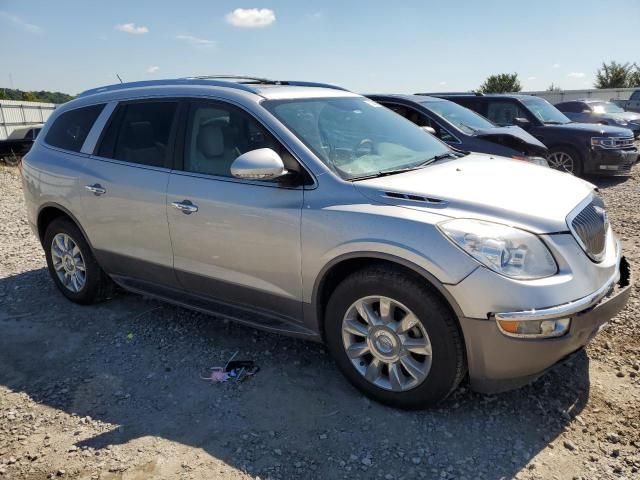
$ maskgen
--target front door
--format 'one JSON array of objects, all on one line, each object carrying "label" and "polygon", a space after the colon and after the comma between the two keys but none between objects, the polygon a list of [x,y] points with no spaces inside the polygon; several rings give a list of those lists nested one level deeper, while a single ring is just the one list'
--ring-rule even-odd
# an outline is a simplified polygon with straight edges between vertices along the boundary
[{"label": "front door", "polygon": [[167,199],[167,211],[174,256],[174,267],[179,281],[188,292],[237,305],[244,305],[295,319],[301,318],[302,298],[300,233],[303,187],[286,187],[274,181],[249,181],[236,179],[231,174],[230,165],[241,153],[260,148],[271,148],[282,155],[286,155],[282,146],[255,118],[242,110],[222,102],[195,102],[190,105],[184,140],[183,164],[170,175]]},{"label": "front door", "polygon": [[84,191],[84,227],[100,264],[110,274],[120,278],[125,283],[135,281],[173,287],[178,287],[173,270],[173,257],[166,213],[166,193],[169,177],[173,138],[176,126],[177,101],[162,100],[121,103],[112,115],[95,153],[87,159],[81,179],[81,187]]}]

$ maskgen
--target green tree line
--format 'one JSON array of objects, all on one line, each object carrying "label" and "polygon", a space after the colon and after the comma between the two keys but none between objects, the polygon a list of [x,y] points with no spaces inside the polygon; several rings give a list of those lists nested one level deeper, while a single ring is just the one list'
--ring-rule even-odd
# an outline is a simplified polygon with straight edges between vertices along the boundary
[{"label": "green tree line", "polygon": [[[640,87],[640,65],[637,63],[619,63],[615,61],[608,62],[610,63],[603,62],[602,67],[596,71],[596,79],[593,87],[597,89],[612,88],[627,88]],[[477,90],[482,93],[507,93],[520,92],[522,87],[517,73],[502,73],[489,76]],[[561,88],[552,83],[548,90],[551,91],[557,91]]]},{"label": "green tree line", "polygon": [[12,100],[62,104],[74,98],[73,96],[61,92],[41,91],[23,91],[18,89],[2,88],[0,86],[0,100]]}]

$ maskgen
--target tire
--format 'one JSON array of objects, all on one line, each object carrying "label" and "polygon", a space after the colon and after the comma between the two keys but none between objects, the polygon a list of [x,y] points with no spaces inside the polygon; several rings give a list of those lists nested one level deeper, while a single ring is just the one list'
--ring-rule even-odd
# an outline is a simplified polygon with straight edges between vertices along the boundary
[{"label": "tire", "polygon": [[[101,302],[111,297],[114,291],[114,285],[110,278],[105,274],[98,264],[88,244],[80,230],[73,222],[66,218],[59,218],[52,221],[46,231],[43,244],[49,272],[54,282],[63,295],[73,302],[86,305]],[[82,273],[81,263],[84,269],[84,275],[79,275],[84,281],[65,281],[73,275],[64,275],[70,271]],[[74,248],[72,255],[60,256],[61,252],[70,251],[69,245],[76,245],[78,254]],[[72,268],[67,269],[64,264],[70,261],[74,264]],[[69,238],[72,243],[64,242],[65,238]],[[66,244],[65,248],[60,248],[61,243]],[[59,277],[60,272],[64,278]]]},{"label": "tire", "polygon": [[[405,409],[416,409],[436,405],[454,391],[466,374],[466,364],[462,337],[456,320],[448,307],[426,282],[414,278],[399,270],[391,268],[371,267],[356,272],[341,282],[332,294],[327,305],[325,319],[325,335],[328,348],[339,368],[351,383],[369,397],[383,404]],[[372,303],[367,307],[380,314],[383,302],[391,305],[390,314],[379,316],[387,318],[382,325],[371,327],[371,321],[365,324],[357,306],[359,301]],[[405,333],[394,336],[386,330],[395,328],[401,332],[404,318],[417,318],[417,323]],[[347,351],[352,341],[350,351],[357,352],[362,344],[368,345],[369,352],[356,358],[350,357]],[[429,344],[431,356],[407,351],[405,345],[417,352],[422,352],[423,348],[415,349],[415,345]],[[373,381],[364,377],[370,369],[372,380],[378,369],[373,367],[374,361],[382,365],[379,376]],[[412,372],[421,371],[417,376],[410,376],[405,364],[411,367]],[[414,317],[403,317],[406,309]],[[351,334],[354,324],[359,334]],[[360,336],[365,329],[368,333],[367,337]],[[393,374],[399,370],[401,375]],[[348,324],[347,332],[343,327]]]},{"label": "tire", "polygon": [[[550,167],[563,172],[572,174],[576,176],[581,176],[583,173],[583,161],[581,156],[574,148],[567,146],[561,146],[557,147],[550,148],[547,159]],[[571,158],[572,166],[571,168],[567,168],[560,165],[561,159],[567,157]]]}]

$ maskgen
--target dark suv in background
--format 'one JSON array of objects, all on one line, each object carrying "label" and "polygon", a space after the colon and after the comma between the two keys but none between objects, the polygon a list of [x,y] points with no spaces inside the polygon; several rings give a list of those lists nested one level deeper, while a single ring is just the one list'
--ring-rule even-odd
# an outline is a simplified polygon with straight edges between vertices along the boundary
[{"label": "dark suv in background", "polygon": [[588,174],[628,174],[638,157],[638,151],[634,144],[633,133],[628,129],[602,125],[574,123],[561,112],[544,99],[532,96],[512,94],[491,94],[485,95],[477,94],[438,94],[432,95],[450,100],[475,111],[499,126],[517,125],[525,129],[549,148],[548,162],[551,167],[577,175]]},{"label": "dark suv in background", "polygon": [[526,161],[547,167],[546,157],[549,151],[541,142],[522,129],[516,126],[499,127],[476,113],[453,102],[439,98],[414,95],[388,94],[369,94],[369,98],[383,105],[424,128],[452,147],[463,150],[502,156]]},{"label": "dark suv in background", "polygon": [[565,114],[569,118],[574,122],[591,123],[616,126],[631,129],[635,137],[640,137],[640,113],[626,112],[624,109],[612,102],[590,99],[580,99],[582,100],[569,101],[555,104],[555,107]]}]

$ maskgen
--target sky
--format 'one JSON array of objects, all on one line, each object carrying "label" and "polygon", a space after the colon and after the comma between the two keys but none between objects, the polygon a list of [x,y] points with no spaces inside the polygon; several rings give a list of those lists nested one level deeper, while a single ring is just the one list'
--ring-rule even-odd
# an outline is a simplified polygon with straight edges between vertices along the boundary
[{"label": "sky", "polygon": [[483,0],[416,1],[412,0],[305,0],[186,0],[169,2],[161,0],[0,0],[0,86],[32,90],[52,90],[75,94],[87,89],[118,82],[116,73],[125,81],[181,77],[210,74],[241,74],[285,80],[304,80],[334,83],[358,92],[412,93],[418,91],[466,91],[477,88],[489,74],[518,72],[524,90],[545,90],[551,83],[564,89],[591,88],[596,71],[603,61],[640,62],[640,0]]}]

